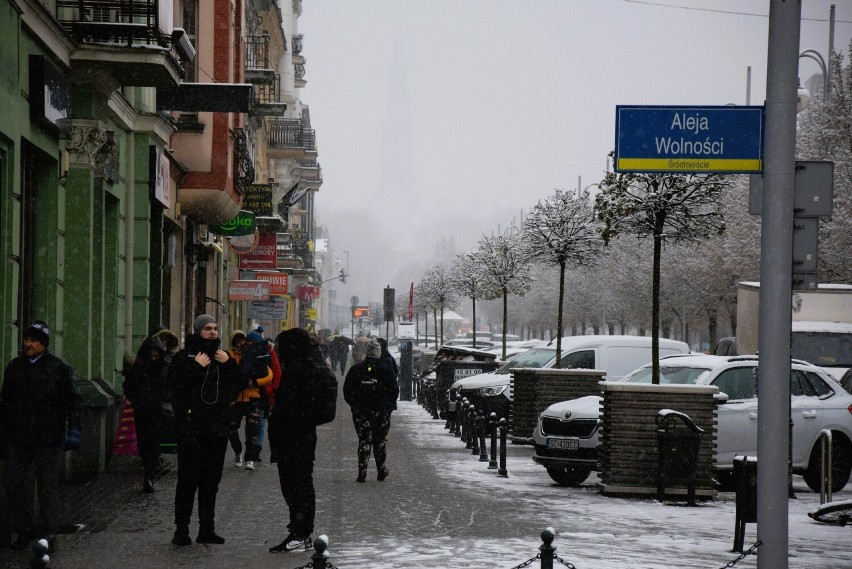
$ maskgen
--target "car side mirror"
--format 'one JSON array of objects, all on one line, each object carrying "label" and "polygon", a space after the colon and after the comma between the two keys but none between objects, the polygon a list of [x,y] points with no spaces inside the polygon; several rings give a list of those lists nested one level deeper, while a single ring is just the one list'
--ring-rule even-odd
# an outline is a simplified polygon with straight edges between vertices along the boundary
[{"label": "car side mirror", "polygon": [[727,394],[723,392],[719,392],[713,395],[714,400],[717,405],[722,405],[727,403],[729,398]]}]

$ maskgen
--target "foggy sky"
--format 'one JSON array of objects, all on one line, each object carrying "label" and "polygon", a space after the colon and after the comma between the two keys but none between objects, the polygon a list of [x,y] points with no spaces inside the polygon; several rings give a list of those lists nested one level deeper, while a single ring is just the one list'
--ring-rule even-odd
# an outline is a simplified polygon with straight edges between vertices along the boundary
[{"label": "foggy sky", "polygon": [[[615,138],[615,105],[695,105],[746,104],[747,68],[751,65],[751,105],[761,105],[765,97],[769,0],[665,0],[644,2],[621,0],[305,0],[301,19],[307,83],[300,97],[310,107],[324,181],[316,200],[319,224],[329,228],[331,248],[349,251],[349,277],[345,285],[332,280],[342,304],[354,293],[364,302],[379,301],[387,284],[402,292],[438,259],[434,256],[437,241],[453,239],[457,253],[474,249],[479,238],[521,223],[521,214],[558,188],[585,187],[602,179]],[[803,0],[800,50],[813,49],[828,57],[830,0]],[[852,2],[836,0],[835,50],[847,55],[852,29]],[[820,70],[813,60],[801,58],[799,74],[803,82]]]}]

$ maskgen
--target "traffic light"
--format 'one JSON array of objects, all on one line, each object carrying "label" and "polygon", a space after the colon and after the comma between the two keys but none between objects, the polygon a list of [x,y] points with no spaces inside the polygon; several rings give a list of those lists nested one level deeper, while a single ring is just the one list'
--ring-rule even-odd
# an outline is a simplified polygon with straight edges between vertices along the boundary
[{"label": "traffic light", "polygon": [[346,276],[347,276],[344,269],[340,269],[339,277],[342,284],[346,282]]}]

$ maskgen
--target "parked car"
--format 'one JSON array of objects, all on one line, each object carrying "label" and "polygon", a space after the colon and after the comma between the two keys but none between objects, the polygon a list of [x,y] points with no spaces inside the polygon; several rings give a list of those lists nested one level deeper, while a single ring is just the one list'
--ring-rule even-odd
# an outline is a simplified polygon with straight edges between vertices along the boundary
[{"label": "parked car", "polygon": [[[848,482],[852,468],[852,395],[847,392],[823,368],[798,360],[793,360],[791,375],[791,412],[793,423],[792,461],[794,473],[801,474],[810,489],[820,491],[820,431],[827,428],[833,433],[833,492],[841,490]],[[757,356],[686,355],[660,358],[660,384],[693,384],[719,387],[722,404],[718,406],[716,471],[723,476],[732,472],[734,455],[757,456],[757,403],[756,388]],[[532,460],[544,466],[553,480],[562,485],[578,485],[596,468],[598,457],[601,397],[589,396],[554,404],[541,413],[533,434],[535,450]],[[650,383],[652,371],[649,363],[629,374],[623,381],[637,383]]]},{"label": "parked car", "polygon": [[[620,378],[633,369],[651,360],[651,337],[620,335],[563,336],[561,344],[562,352],[561,365],[563,369],[596,369],[605,371],[604,379],[614,380]],[[533,348],[509,361],[494,372],[472,376],[458,380],[451,387],[447,395],[454,400],[459,394],[487,413],[496,412],[499,417],[508,417],[513,394],[509,388],[511,370],[515,368],[550,368],[556,365],[556,342],[554,338],[543,347]],[[687,343],[667,339],[660,339],[660,355],[690,353]]]}]

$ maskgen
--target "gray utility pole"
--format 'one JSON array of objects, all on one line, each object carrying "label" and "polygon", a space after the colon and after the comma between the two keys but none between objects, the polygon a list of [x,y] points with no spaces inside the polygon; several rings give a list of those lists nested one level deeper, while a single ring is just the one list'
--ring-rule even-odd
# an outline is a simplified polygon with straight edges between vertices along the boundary
[{"label": "gray utility pole", "polygon": [[795,173],[795,149],[801,0],[770,0],[765,123],[760,276],[759,342],[758,419],[757,536],[761,543],[757,557],[758,569],[786,569],[788,564],[788,458],[790,391],[790,337],[791,325],[793,208]]}]

